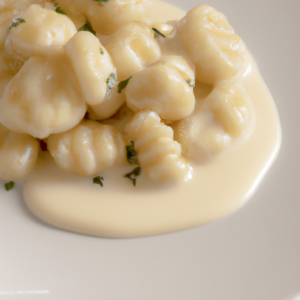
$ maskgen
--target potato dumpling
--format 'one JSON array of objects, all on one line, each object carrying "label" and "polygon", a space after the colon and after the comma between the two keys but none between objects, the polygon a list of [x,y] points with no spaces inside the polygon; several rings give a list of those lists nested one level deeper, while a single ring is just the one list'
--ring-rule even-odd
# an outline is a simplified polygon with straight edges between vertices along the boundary
[{"label": "potato dumpling", "polygon": [[214,119],[214,114],[206,109],[196,106],[194,112],[188,117],[180,121],[176,122],[176,124],[172,124],[174,131],[174,139],[181,144],[183,154],[189,159],[197,160],[199,161],[216,154],[226,149],[232,139]]},{"label": "potato dumpling", "polygon": [[24,65],[14,78],[8,84],[0,101],[0,122],[10,129],[20,133],[27,133],[37,138],[44,139],[52,133],[57,133],[65,131],[73,127],[81,121],[86,111],[86,105],[82,98],[77,82],[67,58],[63,53],[58,53],[45,57],[33,57],[26,61]]},{"label": "potato dumpling", "polygon": [[1,124],[0,125],[0,178],[4,180],[19,181],[26,179],[32,171],[36,163],[38,155],[39,149],[39,142],[34,138],[29,135],[25,134],[18,133],[11,131]]},{"label": "potato dumpling", "polygon": [[114,115],[126,101],[125,94],[125,92],[118,93],[118,90],[117,85],[116,87],[110,90],[109,93],[105,99],[101,104],[94,106],[89,106],[88,112],[91,112],[91,114],[94,120],[102,120],[107,119]]},{"label": "potato dumpling", "polygon": [[213,84],[218,80],[226,79],[234,76],[241,72],[245,69],[247,60],[246,57],[246,48],[240,37],[236,34],[224,15],[208,5],[199,5],[188,12],[186,16],[178,23],[177,27],[180,42],[185,49],[194,64],[196,68],[196,79],[201,82]]},{"label": "potato dumpling", "polygon": [[194,74],[191,68],[185,59],[179,56],[170,56],[168,57],[163,57],[161,61],[144,69],[143,71],[134,75],[130,81],[126,89],[126,99],[128,107],[135,112],[144,109],[148,109],[154,111],[163,119],[171,121],[179,120],[186,117],[192,113],[195,105],[195,98],[193,93],[194,79]]},{"label": "potato dumpling", "polygon": [[50,135],[47,141],[49,150],[56,163],[62,170],[79,175],[91,176],[99,173],[119,163],[125,162],[125,144],[123,136],[116,128],[110,125],[105,125],[94,121],[84,120],[75,127],[68,131],[58,134]]},{"label": "potato dumpling", "polygon": [[233,81],[224,81],[218,83],[213,90],[211,94],[209,94],[205,101],[207,106],[210,111],[214,113],[214,118],[224,129],[230,136],[234,137],[238,137],[242,135],[246,136],[250,135],[254,127],[255,121],[255,114],[251,99],[241,83]]},{"label": "potato dumpling", "polygon": [[160,48],[156,40],[155,40],[153,31],[146,28],[136,23],[130,23],[119,28],[114,34],[109,42],[106,46],[107,51],[109,52],[118,70],[118,79],[122,81],[143,70],[146,66],[155,62],[161,57],[161,53]]},{"label": "potato dumpling", "polygon": [[84,97],[85,102],[91,105],[96,105],[101,103],[105,98],[109,89],[114,87],[116,84],[116,69],[112,61],[110,56],[97,37],[88,31],[80,31],[66,44],[65,49],[66,54],[70,60]]},{"label": "potato dumpling", "polygon": [[21,0],[1,0],[0,3],[0,11],[1,15],[0,22],[0,49],[3,47],[8,33],[9,32],[9,28],[12,24],[13,23],[13,19],[16,18],[20,17],[22,14],[30,5],[35,4],[43,4],[45,0],[25,0],[27,1]]},{"label": "potato dumpling", "polygon": [[134,115],[134,116],[125,127],[125,131],[128,139],[135,142],[135,149],[137,152],[140,165],[144,170],[147,176],[152,180],[158,182],[184,180],[190,172],[190,168],[186,160],[182,157],[180,144],[173,140],[173,132],[172,128],[162,123],[160,118],[157,113],[149,110],[142,110]]},{"label": "potato dumpling", "polygon": [[94,30],[99,33],[103,35],[109,35],[113,33],[120,27],[128,23],[137,21],[144,22],[144,23],[148,21],[148,11],[151,6],[151,1],[147,0],[109,0],[108,2],[101,4],[96,1],[89,1],[89,4],[87,4],[87,8],[86,15]]},{"label": "potato dumpling", "polygon": [[23,13],[22,18],[23,22],[21,22],[16,26],[11,28],[6,45],[6,50],[11,49],[13,55],[16,55],[16,58],[22,57],[25,59],[32,56],[47,55],[50,46],[64,46],[70,38],[78,31],[72,21],[66,16],[45,8],[39,5],[32,5]]}]

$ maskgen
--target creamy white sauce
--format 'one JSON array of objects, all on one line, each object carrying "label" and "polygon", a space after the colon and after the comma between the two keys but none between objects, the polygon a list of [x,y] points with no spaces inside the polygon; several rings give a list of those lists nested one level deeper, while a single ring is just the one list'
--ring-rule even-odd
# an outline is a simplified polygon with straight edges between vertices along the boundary
[{"label": "creamy white sauce", "polygon": [[[133,186],[131,181],[122,176],[132,170],[134,166],[117,166],[100,174],[105,178],[103,188],[93,184],[91,177],[83,177],[65,173],[56,166],[48,153],[44,153],[40,158],[36,169],[25,186],[24,195],[29,208],[40,218],[53,225],[64,229],[84,234],[103,237],[118,238],[133,237],[160,234],[181,230],[201,225],[215,220],[233,212],[241,206],[253,193],[277,155],[281,140],[281,131],[277,112],[272,98],[257,69],[253,60],[248,70],[248,75],[244,77],[244,85],[252,100],[256,114],[256,123],[254,131],[248,140],[227,152],[201,164],[192,164],[194,170],[192,180],[175,184],[158,184],[147,180],[143,174],[137,178],[137,186]],[[168,4],[156,2],[153,12],[159,21],[180,19],[185,13],[179,9]],[[194,93],[200,97],[205,96],[209,89],[205,90],[201,87]]]}]

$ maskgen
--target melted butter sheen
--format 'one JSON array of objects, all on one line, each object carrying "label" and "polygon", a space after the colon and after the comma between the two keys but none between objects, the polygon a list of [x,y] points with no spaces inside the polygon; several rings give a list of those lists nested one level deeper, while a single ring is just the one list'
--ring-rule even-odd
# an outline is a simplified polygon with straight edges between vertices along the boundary
[{"label": "melted butter sheen", "polygon": [[[136,237],[166,233],[190,228],[204,224],[225,216],[237,210],[253,193],[277,155],[281,139],[281,131],[278,116],[273,100],[256,67],[255,63],[251,60],[251,72],[243,78],[245,87],[252,99],[256,114],[256,123],[254,131],[248,140],[240,146],[236,147],[206,163],[193,166],[194,171],[192,180],[174,185],[153,183],[146,179],[143,173],[137,180],[137,187],[133,186],[131,181],[122,176],[132,170],[134,166],[117,166],[100,174],[105,178],[103,188],[93,184],[91,177],[83,177],[65,173],[58,168],[47,153],[40,158],[37,168],[25,186],[24,195],[27,203],[30,208],[38,217],[55,226],[68,230],[84,234],[102,237],[119,238]],[[185,13],[181,10],[168,4],[157,2],[154,10],[158,21],[177,19],[181,18]],[[194,94],[202,94],[196,90]]]}]

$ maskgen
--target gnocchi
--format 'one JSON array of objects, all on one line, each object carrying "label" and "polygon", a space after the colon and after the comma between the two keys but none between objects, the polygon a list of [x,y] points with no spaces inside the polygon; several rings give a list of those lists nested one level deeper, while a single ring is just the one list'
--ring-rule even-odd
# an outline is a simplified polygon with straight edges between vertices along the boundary
[{"label": "gnocchi", "polygon": [[147,23],[149,20],[148,15],[148,11],[152,4],[151,0],[109,0],[102,4],[96,1],[91,1],[87,6],[86,15],[91,24],[95,31],[101,34],[105,35],[109,35],[115,32],[119,28],[124,25],[128,23],[135,22],[140,22]]},{"label": "gnocchi", "polygon": [[196,68],[196,77],[198,81],[206,83],[213,84],[218,80],[222,80],[227,79],[242,73],[247,65],[246,47],[241,38],[236,34],[224,15],[208,5],[199,5],[188,12],[186,16],[178,23],[177,28],[180,42],[185,49]]},{"label": "gnocchi", "polygon": [[128,107],[135,112],[144,109],[148,109],[157,113],[161,118],[172,121],[178,120],[186,117],[192,113],[195,105],[195,98],[193,92],[194,80],[194,73],[185,59],[179,56],[168,56],[162,58],[162,60],[155,64],[150,66],[134,76],[130,81],[126,89],[126,99]]},{"label": "gnocchi", "polygon": [[31,136],[26,134],[22,134],[11,131],[1,124],[0,125],[0,178],[4,180],[8,180],[19,181],[26,179],[30,174],[33,170],[36,163],[39,151],[39,142]]},{"label": "gnocchi", "polygon": [[84,97],[85,102],[90,105],[96,105],[101,103],[105,98],[109,89],[113,88],[117,82],[116,76],[116,69],[112,61],[110,56],[106,50],[101,44],[98,38],[95,37],[92,33],[85,31],[81,31],[74,35],[74,37],[66,44],[65,49],[66,55],[70,60],[72,65]]},{"label": "gnocchi", "polygon": [[181,154],[181,145],[173,140],[173,132],[172,128],[162,123],[160,118],[157,113],[149,110],[142,110],[134,115],[134,116],[126,126],[125,131],[128,139],[135,142],[135,148],[138,153],[139,162],[148,177],[152,180],[157,182],[182,180],[189,176],[190,168],[187,161]]},{"label": "gnocchi", "polygon": [[65,15],[56,13],[56,12],[36,4],[30,6],[23,14],[19,25],[11,28],[6,43],[6,49],[18,58],[23,58],[23,61],[32,56],[47,55],[49,51],[50,46],[64,46],[70,38],[78,31],[72,21]]},{"label": "gnocchi", "polygon": [[65,131],[73,127],[79,123],[85,114],[86,110],[86,104],[82,99],[80,90],[78,89],[77,82],[67,58],[64,53],[55,53],[47,57],[32,57],[28,60],[17,74],[8,84],[0,101],[0,121],[8,128],[16,132],[29,134],[34,137],[42,139],[47,137],[51,134]]},{"label": "gnocchi", "polygon": [[[187,180],[192,176],[192,168],[187,160],[204,160],[226,150],[236,138],[249,138],[255,124],[255,113],[249,96],[242,83],[242,75],[247,65],[247,49],[241,38],[236,34],[224,15],[208,5],[200,5],[189,11],[182,20],[165,23],[149,18],[148,14],[153,4],[152,0],[105,0],[101,1],[65,0],[2,0],[0,6],[0,39],[0,178],[7,180],[21,180],[28,177],[35,165],[39,150],[39,139],[47,139],[48,149],[56,164],[64,171],[83,176],[93,176],[118,164],[127,164],[126,144],[134,145],[140,165],[149,179],[157,182]],[[196,90],[203,83],[210,84],[211,90],[200,100]]]},{"label": "gnocchi", "polygon": [[105,170],[112,167],[117,164],[125,162],[125,144],[123,135],[114,127],[110,125],[105,125],[94,121],[85,120],[68,131],[58,134],[49,135],[48,141],[48,148],[57,165],[64,171],[73,173],[79,175],[91,176],[100,173]]},{"label": "gnocchi", "polygon": [[137,23],[130,23],[120,28],[116,31],[106,47],[112,58],[118,70],[118,77],[120,81],[124,80],[141,71],[147,66],[159,60],[161,56],[160,48],[154,37],[154,34],[148,28]]}]

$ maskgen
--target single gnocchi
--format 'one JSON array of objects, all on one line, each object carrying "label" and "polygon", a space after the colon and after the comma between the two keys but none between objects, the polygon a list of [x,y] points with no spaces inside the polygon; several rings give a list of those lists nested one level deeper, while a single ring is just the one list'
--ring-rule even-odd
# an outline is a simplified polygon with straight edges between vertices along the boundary
[{"label": "single gnocchi", "polygon": [[144,170],[147,176],[152,180],[158,182],[183,180],[188,177],[188,176],[191,171],[186,159],[181,154],[181,147],[179,143],[173,140],[173,132],[172,128],[162,123],[160,118],[157,113],[149,110],[142,110],[133,117],[126,126],[125,131],[128,139],[134,142],[135,148],[138,153],[138,157],[140,165]]},{"label": "single gnocchi", "polygon": [[87,5],[86,15],[88,19],[95,31],[103,35],[109,35],[115,32],[119,28],[124,25],[128,23],[135,22],[140,22],[147,23],[149,20],[148,11],[152,4],[151,0],[110,0],[102,4],[96,1],[90,1]]},{"label": "single gnocchi", "polygon": [[199,5],[188,12],[186,16],[178,23],[177,28],[180,42],[185,49],[196,68],[196,79],[201,82],[213,84],[218,80],[222,80],[227,79],[242,73],[245,69],[247,64],[246,48],[244,43],[240,37],[236,34],[231,26],[228,22],[224,14],[207,5]]},{"label": "single gnocchi", "polygon": [[163,119],[171,121],[179,120],[186,117],[192,113],[195,105],[195,99],[193,89],[195,79],[193,71],[185,59],[179,56],[165,56],[159,62],[146,68],[141,72],[133,76],[126,89],[126,96],[127,106],[135,112],[144,109],[148,109],[154,111]]},{"label": "single gnocchi", "polygon": [[115,87],[114,88],[110,90],[107,96],[102,103],[94,106],[89,106],[88,111],[93,120],[102,120],[107,119],[114,115],[120,108],[126,102],[125,93],[124,91],[120,93],[119,94],[118,89],[119,88]]},{"label": "single gnocchi", "polygon": [[90,176],[98,174],[107,169],[112,167],[117,164],[125,162],[125,144],[123,135],[113,126],[101,124],[95,121],[83,120],[80,124],[68,131],[59,134],[51,135],[47,138],[48,148],[57,165],[64,171],[73,173],[79,175]]},{"label": "single gnocchi", "polygon": [[200,106],[196,106],[194,112],[188,117],[173,124],[172,125],[174,132],[174,139],[181,144],[183,154],[189,159],[196,161],[202,161],[225,150],[229,145],[231,141],[231,136],[225,132],[224,128],[217,123],[214,119],[214,114],[207,109],[204,109]]},{"label": "single gnocchi", "polygon": [[112,61],[110,56],[97,37],[91,33],[86,31],[79,32],[66,44],[65,49],[66,54],[72,65],[77,79],[83,94],[85,102],[90,105],[96,105],[103,102],[109,90],[115,86],[117,82],[117,74],[116,69]]},{"label": "single gnocchi", "polygon": [[118,77],[120,82],[141,71],[147,66],[159,60],[161,56],[160,48],[154,37],[153,31],[141,24],[135,23],[130,23],[119,28],[113,35],[106,47],[112,58],[118,71]]},{"label": "single gnocchi", "polygon": [[54,53],[48,57],[32,57],[28,60],[17,74],[8,84],[0,101],[0,122],[10,129],[20,133],[28,133],[34,137],[42,139],[47,137],[51,134],[65,131],[73,127],[79,123],[84,116],[86,111],[86,105],[82,98],[78,85],[70,64],[64,53]]},{"label": "single gnocchi", "polygon": [[31,136],[26,134],[22,134],[11,131],[4,126],[0,122],[0,178],[4,180],[16,181],[20,181],[26,179],[30,175],[33,170],[36,163],[39,151],[39,142]]},{"label": "single gnocchi", "polygon": [[32,56],[47,55],[49,52],[49,47],[57,47],[65,45],[68,41],[77,31],[76,27],[68,17],[51,10],[35,4],[30,6],[23,14],[22,17],[16,20],[16,26],[12,27],[6,42],[6,50],[11,53],[18,59],[22,58],[24,60]]},{"label": "single gnocchi", "polygon": [[214,120],[219,123],[230,136],[234,137],[238,137],[242,136],[247,137],[252,133],[255,123],[255,114],[251,99],[247,92],[246,92],[242,83],[230,80],[219,82],[205,100],[207,107],[214,115]]}]

